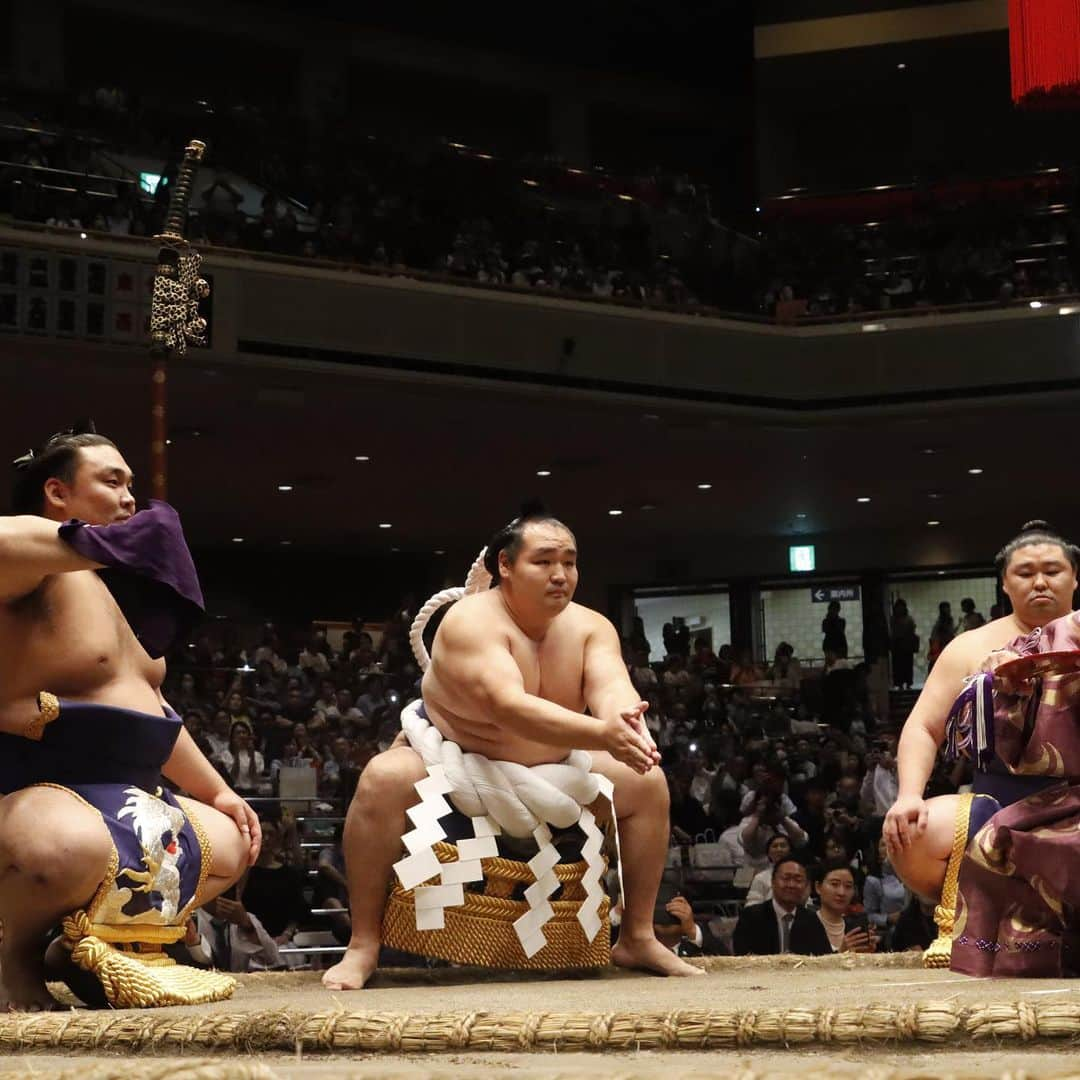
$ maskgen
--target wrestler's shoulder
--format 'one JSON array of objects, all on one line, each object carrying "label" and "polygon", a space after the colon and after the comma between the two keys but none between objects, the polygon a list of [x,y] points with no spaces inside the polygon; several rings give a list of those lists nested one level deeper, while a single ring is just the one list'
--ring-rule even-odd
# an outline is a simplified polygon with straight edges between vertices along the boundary
[{"label": "wrestler's shoulder", "polygon": [[597,634],[605,636],[618,635],[612,622],[599,612],[578,603],[571,602],[559,617],[566,627],[588,634]]},{"label": "wrestler's shoulder", "polygon": [[1007,617],[986,623],[982,626],[962,633],[953,638],[943,651],[942,656],[976,665],[980,664],[990,652],[1005,646],[1017,636],[1014,625]]},{"label": "wrestler's shoulder", "polygon": [[474,637],[482,635],[499,626],[503,613],[500,606],[492,603],[492,593],[484,592],[463,597],[452,605],[446,613],[439,628],[439,634],[443,637]]}]

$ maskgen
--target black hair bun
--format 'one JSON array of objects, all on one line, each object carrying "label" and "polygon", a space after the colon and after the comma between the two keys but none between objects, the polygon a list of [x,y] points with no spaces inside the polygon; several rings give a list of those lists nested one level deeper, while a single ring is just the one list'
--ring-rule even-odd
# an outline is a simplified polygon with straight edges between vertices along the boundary
[{"label": "black hair bun", "polygon": [[1032,533],[1046,533],[1052,535],[1057,535],[1056,530],[1051,527],[1049,523],[1041,519],[1035,519],[1024,524],[1020,532],[1020,536]]},{"label": "black hair bun", "polygon": [[548,513],[548,509],[542,500],[534,498],[525,501],[521,504],[519,516],[517,520],[522,521],[546,516]]}]

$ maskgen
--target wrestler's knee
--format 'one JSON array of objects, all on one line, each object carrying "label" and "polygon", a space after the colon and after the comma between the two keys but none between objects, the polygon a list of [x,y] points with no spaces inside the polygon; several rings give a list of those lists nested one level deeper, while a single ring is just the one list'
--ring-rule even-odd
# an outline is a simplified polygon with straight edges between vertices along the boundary
[{"label": "wrestler's knee", "polygon": [[924,832],[911,838],[907,845],[890,853],[890,861],[898,876],[912,891],[925,898],[937,901],[940,897],[947,865],[953,846],[959,797],[952,795],[929,799],[927,826]]},{"label": "wrestler's knee", "polygon": [[22,879],[40,887],[67,893],[70,889],[92,887],[104,876],[111,853],[111,843],[108,831],[97,812],[66,793],[45,787],[23,789],[0,799],[0,875],[6,876],[10,872],[18,873]]},{"label": "wrestler's knee", "polygon": [[373,801],[380,805],[390,806],[401,803],[410,804],[417,799],[411,786],[428,774],[418,753],[407,747],[395,747],[378,754],[369,761],[361,774],[354,801]]}]

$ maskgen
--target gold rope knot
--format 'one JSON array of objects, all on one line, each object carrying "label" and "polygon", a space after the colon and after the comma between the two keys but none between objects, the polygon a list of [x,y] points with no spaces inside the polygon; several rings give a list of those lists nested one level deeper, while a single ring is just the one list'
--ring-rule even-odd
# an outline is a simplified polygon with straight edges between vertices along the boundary
[{"label": "gold rope knot", "polygon": [[48,724],[54,721],[60,715],[60,706],[59,699],[53,694],[46,692],[42,692],[37,695],[38,714],[23,728],[23,736],[34,741],[40,741]]}]

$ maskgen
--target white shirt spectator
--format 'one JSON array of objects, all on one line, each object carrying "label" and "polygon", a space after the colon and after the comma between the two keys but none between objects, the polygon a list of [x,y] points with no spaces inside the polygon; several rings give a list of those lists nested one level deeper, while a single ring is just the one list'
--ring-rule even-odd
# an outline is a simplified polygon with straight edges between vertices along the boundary
[{"label": "white shirt spectator", "polygon": [[861,787],[860,798],[863,805],[872,810],[873,816],[884,817],[897,799],[898,793],[898,777],[895,769],[887,769],[879,764],[872,770],[867,770]]}]

